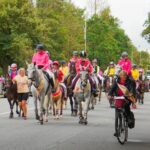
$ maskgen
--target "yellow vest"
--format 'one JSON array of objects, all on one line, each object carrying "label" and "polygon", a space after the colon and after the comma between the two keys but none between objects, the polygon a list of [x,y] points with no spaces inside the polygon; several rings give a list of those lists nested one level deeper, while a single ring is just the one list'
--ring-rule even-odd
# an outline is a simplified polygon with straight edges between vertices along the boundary
[{"label": "yellow vest", "polygon": [[64,76],[67,76],[69,72],[68,66],[64,66],[66,67],[60,67],[60,70],[63,72]]},{"label": "yellow vest", "polygon": [[133,79],[136,80],[140,79],[139,78],[139,70],[137,69],[132,70],[134,69],[131,70],[131,71]]}]

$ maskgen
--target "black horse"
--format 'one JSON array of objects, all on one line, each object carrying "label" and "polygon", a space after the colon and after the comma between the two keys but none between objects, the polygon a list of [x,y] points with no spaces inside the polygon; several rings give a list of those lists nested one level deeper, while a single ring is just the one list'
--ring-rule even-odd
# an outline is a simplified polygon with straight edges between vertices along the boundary
[{"label": "black horse", "polygon": [[71,115],[73,116],[77,116],[78,106],[77,100],[76,99],[73,95],[72,87],[71,87],[73,79],[74,79],[76,75],[76,71],[75,64],[77,63],[73,62],[70,62],[69,73],[69,75],[65,78],[64,82],[67,88],[67,96],[68,96],[70,100],[71,110]]},{"label": "black horse", "polygon": [[4,96],[6,97],[10,106],[10,114],[9,118],[13,118],[14,114],[13,112],[14,104],[16,104],[16,112],[20,117],[21,111],[20,113],[18,109],[18,105],[17,96],[18,98],[17,93],[17,86],[15,83],[14,85],[10,77],[7,77],[5,82],[5,86],[6,92]]}]

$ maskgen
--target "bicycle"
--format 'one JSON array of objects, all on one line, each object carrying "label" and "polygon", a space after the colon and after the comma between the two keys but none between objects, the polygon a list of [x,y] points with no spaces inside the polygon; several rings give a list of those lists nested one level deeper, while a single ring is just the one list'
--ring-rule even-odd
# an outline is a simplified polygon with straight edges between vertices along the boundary
[{"label": "bicycle", "polygon": [[[116,136],[119,143],[123,145],[124,144],[127,142],[128,138],[128,120],[127,115],[125,111],[125,108],[124,107],[127,102],[129,102],[125,99],[126,98],[122,96],[120,97],[114,97],[116,111],[115,112],[115,126]],[[116,103],[119,102],[119,105]]]}]

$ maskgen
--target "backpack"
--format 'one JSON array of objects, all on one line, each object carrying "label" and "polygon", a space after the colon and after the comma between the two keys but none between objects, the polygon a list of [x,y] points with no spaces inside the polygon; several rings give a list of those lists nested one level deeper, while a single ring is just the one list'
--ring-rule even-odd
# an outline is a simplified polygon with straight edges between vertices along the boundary
[{"label": "backpack", "polygon": [[130,115],[128,121],[128,127],[131,129],[135,127],[135,118],[133,112],[130,112]]}]

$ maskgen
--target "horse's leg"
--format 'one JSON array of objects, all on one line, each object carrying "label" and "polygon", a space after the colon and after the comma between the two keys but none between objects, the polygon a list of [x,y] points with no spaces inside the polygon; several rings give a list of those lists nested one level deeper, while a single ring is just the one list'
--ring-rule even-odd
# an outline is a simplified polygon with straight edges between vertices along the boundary
[{"label": "horse's leg", "polygon": [[84,112],[84,122],[86,126],[88,122],[87,120],[88,116],[88,109],[89,111],[88,107],[89,109],[90,99],[90,95],[89,98],[86,98]]},{"label": "horse's leg", "polygon": [[63,99],[61,97],[60,102],[60,117],[62,117],[63,113]]},{"label": "horse's leg", "polygon": [[20,118],[20,111],[18,109],[18,102],[19,101],[15,100],[16,106],[16,112]]},{"label": "horse's leg", "polygon": [[69,96],[70,103],[71,109],[71,116],[73,116],[74,109],[73,106],[73,97],[71,96]]},{"label": "horse's leg", "polygon": [[8,101],[10,108],[10,114],[9,118],[13,118],[13,107],[11,102],[12,101],[8,99]]},{"label": "horse's leg", "polygon": [[39,120],[40,116],[39,118],[38,109],[38,98],[35,96],[33,96],[35,109],[35,116],[36,120]]},{"label": "horse's leg", "polygon": [[76,98],[75,97],[73,98],[74,102],[74,112],[75,114],[73,115],[77,116],[78,110],[78,103]]},{"label": "horse's leg", "polygon": [[41,126],[43,124],[43,120],[44,108],[44,98],[45,98],[44,94],[41,94],[40,97],[40,120]]},{"label": "horse's leg", "polygon": [[83,102],[79,101],[79,124],[82,124],[83,122],[83,118],[82,111],[83,107],[82,109],[82,103]]},{"label": "horse's leg", "polygon": [[49,99],[48,95],[46,95],[45,98],[44,103],[45,115],[45,122],[48,122],[48,111]]}]

